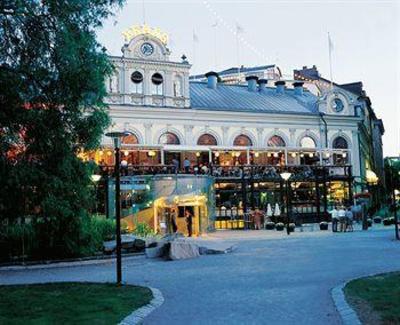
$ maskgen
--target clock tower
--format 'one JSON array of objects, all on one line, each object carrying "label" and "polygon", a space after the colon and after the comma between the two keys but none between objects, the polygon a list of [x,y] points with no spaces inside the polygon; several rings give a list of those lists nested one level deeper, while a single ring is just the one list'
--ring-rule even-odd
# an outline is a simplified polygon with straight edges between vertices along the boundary
[{"label": "clock tower", "polygon": [[158,28],[152,28],[146,24],[141,26],[133,26],[123,33],[126,42],[122,49],[122,57],[110,57],[116,69],[115,74],[109,79],[107,87],[109,92],[108,101],[111,104],[127,104],[141,106],[176,107],[185,108],[190,107],[189,90],[189,72],[191,66],[183,55],[182,62],[174,62],[170,60],[170,51],[167,46],[169,36]]}]

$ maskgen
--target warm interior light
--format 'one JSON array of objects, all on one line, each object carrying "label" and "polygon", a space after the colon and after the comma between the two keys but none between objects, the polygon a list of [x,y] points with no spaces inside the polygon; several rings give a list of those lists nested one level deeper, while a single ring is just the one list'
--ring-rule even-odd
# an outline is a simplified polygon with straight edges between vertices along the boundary
[{"label": "warm interior light", "polygon": [[342,155],[343,158],[346,158],[347,157],[347,153],[345,152],[343,152]]},{"label": "warm interior light", "polygon": [[311,158],[315,155],[313,153],[309,153],[309,157]]},{"label": "warm interior light", "polygon": [[96,183],[97,182],[101,179],[101,175],[94,174],[92,175],[91,176],[91,180]]},{"label": "warm interior light", "polygon": [[104,154],[103,150],[100,150],[99,153],[99,155],[103,155]]},{"label": "warm interior light", "polygon": [[329,158],[330,157],[330,153],[328,152],[326,152],[325,155],[326,158]]},{"label": "warm interior light", "polygon": [[278,151],[277,153],[276,151],[273,155],[275,158],[279,157]]},{"label": "warm interior light", "polygon": [[125,167],[129,164],[128,163],[126,160],[122,160],[121,162],[121,166],[124,167]]},{"label": "warm interior light", "polygon": [[151,150],[149,151],[148,152],[148,156],[150,157],[154,157],[156,154],[156,152]]},{"label": "warm interior light", "polygon": [[267,157],[271,157],[271,153],[269,151],[267,154]]},{"label": "warm interior light", "polygon": [[239,157],[241,153],[240,152],[236,152],[235,155],[237,157]]},{"label": "warm interior light", "polygon": [[300,156],[302,159],[304,157],[304,153],[301,153]]},{"label": "warm interior light", "polygon": [[112,155],[112,152],[111,151],[107,151],[107,155],[110,156]]},{"label": "warm interior light", "polygon": [[128,156],[129,155],[129,151],[125,150],[124,152],[124,156]]},{"label": "warm interior light", "polygon": [[216,156],[214,157],[219,157],[220,155],[221,154],[217,151],[217,153],[216,151],[214,155]]},{"label": "warm interior light", "polygon": [[255,152],[254,155],[257,159],[259,156],[259,152]]},{"label": "warm interior light", "polygon": [[200,157],[200,152],[196,152],[196,157]]},{"label": "warm interior light", "polygon": [[296,153],[294,152],[292,152],[291,155],[291,157],[295,158],[296,157]]}]

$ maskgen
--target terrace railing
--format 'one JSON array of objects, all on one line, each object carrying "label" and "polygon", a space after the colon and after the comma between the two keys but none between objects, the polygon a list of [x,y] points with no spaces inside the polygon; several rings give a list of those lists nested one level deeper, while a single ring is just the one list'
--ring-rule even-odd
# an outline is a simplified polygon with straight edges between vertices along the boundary
[{"label": "terrace railing", "polygon": [[[314,166],[306,165],[284,166],[258,165],[249,165],[231,166],[215,165],[199,167],[195,167],[188,169],[181,169],[171,165],[129,165],[125,166],[121,166],[121,176],[156,175],[187,174],[192,175],[209,175],[219,179],[245,179],[278,181],[281,180],[280,174],[284,172],[288,172],[292,173],[290,181],[312,180],[326,178],[351,178],[352,174],[351,165],[335,166]],[[114,168],[111,166],[100,166],[101,170],[104,175],[112,176]]]}]

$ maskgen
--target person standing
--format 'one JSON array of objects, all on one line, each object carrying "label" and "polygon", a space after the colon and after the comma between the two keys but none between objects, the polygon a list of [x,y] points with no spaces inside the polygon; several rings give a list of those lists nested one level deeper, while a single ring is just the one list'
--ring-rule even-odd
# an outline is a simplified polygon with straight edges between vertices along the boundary
[{"label": "person standing", "polygon": [[348,208],[345,214],[345,231],[348,230],[353,231],[353,213],[351,207],[348,207]]},{"label": "person standing", "polygon": [[172,159],[172,164],[174,168],[174,172],[177,173],[178,173],[179,169],[179,161],[175,158]]},{"label": "person standing", "polygon": [[191,212],[187,209],[185,211],[185,220],[187,225],[188,237],[192,237],[192,230],[193,216]]},{"label": "person standing", "polygon": [[337,212],[336,207],[334,207],[330,212],[332,220],[332,230],[333,232],[337,232],[337,227],[339,219],[338,214],[338,210]]},{"label": "person standing", "polygon": [[343,206],[339,209],[338,213],[338,217],[340,224],[340,230],[342,233],[345,229],[345,223],[346,211],[344,207]]},{"label": "person standing", "polygon": [[169,231],[172,233],[176,233],[177,231],[177,225],[176,220],[178,212],[178,208],[176,206],[171,208],[169,223]]},{"label": "person standing", "polygon": [[191,164],[189,159],[186,156],[183,162],[184,169],[186,174],[188,174],[190,171]]},{"label": "person standing", "polygon": [[254,221],[256,231],[261,229],[262,220],[264,215],[263,214],[258,207],[257,209],[256,207],[254,214]]}]

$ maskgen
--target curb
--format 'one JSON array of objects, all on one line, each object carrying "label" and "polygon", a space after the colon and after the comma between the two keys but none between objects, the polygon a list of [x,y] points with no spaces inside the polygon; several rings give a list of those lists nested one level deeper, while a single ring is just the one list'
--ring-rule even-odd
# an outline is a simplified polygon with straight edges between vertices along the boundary
[{"label": "curb", "polygon": [[118,324],[120,325],[127,325],[142,324],[144,320],[144,318],[164,303],[164,298],[162,294],[159,290],[155,288],[150,287],[148,288],[152,291],[153,297],[153,298],[150,302],[150,303],[136,310],[125,318]]},{"label": "curb", "polygon": [[345,282],[340,285],[333,288],[331,292],[332,297],[337,310],[341,317],[344,325],[362,325],[356,313],[352,308],[347,302],[343,290],[346,285],[351,281],[358,278],[354,278]]},{"label": "curb", "polygon": [[[116,261],[116,256],[111,258],[103,259],[97,259],[80,261],[66,262],[58,262],[46,264],[24,265],[8,266],[0,267],[0,271],[20,271],[24,270],[47,269],[55,268],[72,267],[76,267],[90,265],[94,265],[112,263]],[[139,254],[132,256],[122,257],[123,260],[131,260],[140,257],[144,256],[144,254]]]}]

